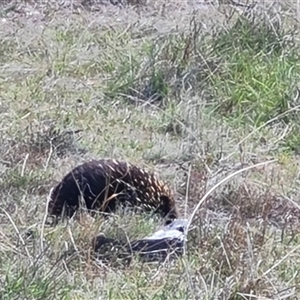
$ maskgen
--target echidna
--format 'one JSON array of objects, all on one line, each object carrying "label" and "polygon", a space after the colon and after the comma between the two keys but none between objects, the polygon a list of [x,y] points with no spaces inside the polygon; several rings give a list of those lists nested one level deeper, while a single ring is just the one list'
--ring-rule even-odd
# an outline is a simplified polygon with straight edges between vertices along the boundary
[{"label": "echidna", "polygon": [[63,212],[70,218],[79,207],[80,199],[83,199],[88,210],[99,211],[108,213],[115,211],[118,205],[140,208],[144,211],[153,211],[159,214],[166,219],[166,224],[179,217],[172,193],[166,184],[156,178],[154,174],[149,173],[142,169],[126,162],[106,159],[88,161],[76,167],[66,175],[58,185],[54,187],[50,194],[48,209],[49,215],[60,216]]}]

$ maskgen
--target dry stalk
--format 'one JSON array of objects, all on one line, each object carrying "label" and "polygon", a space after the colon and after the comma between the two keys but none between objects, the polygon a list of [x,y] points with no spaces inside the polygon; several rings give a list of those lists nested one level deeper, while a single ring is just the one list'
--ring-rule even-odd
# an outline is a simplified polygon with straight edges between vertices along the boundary
[{"label": "dry stalk", "polygon": [[49,203],[51,200],[51,195],[54,188],[51,188],[47,198],[46,204],[45,211],[42,222],[41,229],[40,243],[41,249],[42,254],[44,250],[43,246],[44,232],[45,224],[47,219],[48,213],[48,209]]},{"label": "dry stalk", "polygon": [[31,256],[27,248],[26,244],[21,235],[20,232],[17,227],[15,223],[9,214],[10,213],[8,213],[2,208],[0,208],[4,213],[7,217],[14,228],[21,242],[24,247],[26,253],[29,259],[31,259]]},{"label": "dry stalk", "polygon": [[[241,169],[227,176],[220,181],[211,188],[202,198],[196,206],[191,215],[188,221],[188,222],[185,233],[187,235],[189,228],[194,217],[196,213],[200,207],[208,197],[211,193],[224,183],[228,181],[230,179],[239,174],[249,170],[252,169],[269,164],[277,161],[277,159],[273,159],[273,160],[263,162],[252,165]],[[184,247],[184,253],[185,251],[186,245],[186,241]]]}]

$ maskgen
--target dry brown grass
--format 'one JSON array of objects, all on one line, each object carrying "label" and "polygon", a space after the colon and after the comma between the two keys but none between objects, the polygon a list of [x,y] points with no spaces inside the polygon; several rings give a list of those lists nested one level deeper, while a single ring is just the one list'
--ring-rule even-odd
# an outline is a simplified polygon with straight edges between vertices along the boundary
[{"label": "dry brown grass", "polygon": [[[75,1],[60,3],[56,1],[35,2],[23,1],[16,5],[12,3],[0,6],[0,143],[0,291],[1,299],[293,299],[300,297],[298,269],[300,251],[299,246],[299,137],[298,100],[294,95],[300,65],[293,48],[272,36],[275,45],[259,63],[241,47],[226,44],[234,35],[221,41],[229,49],[227,54],[212,47],[219,31],[234,24],[243,8],[182,1],[157,1],[118,6],[98,4],[91,10]],[[135,239],[151,233],[162,223],[157,219],[121,212],[107,220],[101,218],[91,219],[85,214],[51,229],[43,224],[47,197],[50,188],[78,163],[97,157],[123,159],[157,172],[174,190],[181,213],[190,215],[206,192],[226,176],[245,166],[276,158],[276,163],[242,173],[216,189],[200,207],[192,223],[197,227],[189,235],[186,256],[165,264],[144,264],[135,259],[128,266],[118,263],[107,264],[91,259],[90,246],[92,238],[101,232],[118,239]],[[267,13],[271,25],[277,20],[287,28],[297,25],[296,4],[287,2],[287,6],[274,5]],[[260,96],[259,113],[275,120],[259,127],[254,121],[257,111],[246,102],[256,93]],[[237,117],[220,116],[217,109],[223,102]],[[264,47],[261,37],[256,29],[254,38],[244,35],[255,47]],[[263,84],[254,86],[253,66],[259,70]],[[284,41],[292,39],[297,47],[299,38],[295,29],[293,34],[284,36]],[[258,4],[253,11],[257,15],[270,1]],[[234,69],[230,58],[239,59],[240,69]],[[243,105],[249,110],[236,114]]]}]

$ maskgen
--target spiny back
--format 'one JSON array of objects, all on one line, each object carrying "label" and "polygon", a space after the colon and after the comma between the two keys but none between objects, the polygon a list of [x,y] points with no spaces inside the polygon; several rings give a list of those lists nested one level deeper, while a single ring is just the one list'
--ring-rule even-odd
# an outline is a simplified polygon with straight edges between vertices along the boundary
[{"label": "spiny back", "polygon": [[86,206],[88,210],[96,210],[104,212],[110,212],[115,211],[118,205],[125,205],[133,207],[139,207],[145,211],[154,211],[162,216],[172,220],[177,218],[178,214],[174,199],[170,190],[163,182],[157,179],[155,175],[126,162],[101,159],[103,160],[93,160],[82,164],[76,167],[64,177],[60,183],[55,187],[51,193],[48,209],[49,214],[58,216],[61,215],[64,205],[66,214],[70,216],[78,209],[80,196],[84,199]]}]

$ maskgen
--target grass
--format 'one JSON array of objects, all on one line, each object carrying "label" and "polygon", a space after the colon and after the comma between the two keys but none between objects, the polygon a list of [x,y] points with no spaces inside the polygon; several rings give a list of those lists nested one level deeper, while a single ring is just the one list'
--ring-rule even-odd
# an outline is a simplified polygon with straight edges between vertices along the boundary
[{"label": "grass", "polygon": [[[0,151],[0,222],[0,299],[292,299],[300,296],[298,269],[299,259],[299,118],[298,82],[300,73],[298,24],[295,4],[282,5],[275,11],[259,4],[242,15],[238,7],[205,5],[193,14],[189,5],[176,2],[133,3],[124,7],[99,5],[101,12],[75,6],[62,6],[50,1],[46,5],[39,2],[35,8],[26,0],[20,4],[1,6],[0,51],[0,133],[2,144]],[[165,264],[144,264],[135,257],[128,267],[115,261],[108,264],[90,259],[90,244],[93,237],[101,232],[120,239],[135,239],[152,233],[161,223],[161,219],[122,211],[106,220],[100,217],[92,219],[85,214],[54,228],[46,227],[43,223],[48,192],[71,168],[88,159],[99,157],[123,159],[158,173],[173,188],[180,213],[190,215],[205,193],[228,175],[243,167],[276,158],[277,162],[242,173],[221,185],[202,203],[193,220],[196,229],[189,233],[186,256]],[[74,255],[64,255],[74,249],[78,250]]]}]

